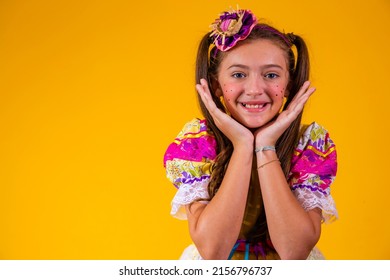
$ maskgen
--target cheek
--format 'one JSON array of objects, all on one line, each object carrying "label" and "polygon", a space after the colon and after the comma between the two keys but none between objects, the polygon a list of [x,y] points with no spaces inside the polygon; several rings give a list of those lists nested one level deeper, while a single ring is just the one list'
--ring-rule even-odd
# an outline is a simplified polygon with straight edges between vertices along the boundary
[{"label": "cheek", "polygon": [[234,84],[224,84],[223,83],[222,88],[223,95],[226,101],[229,102],[232,100],[234,101],[234,100],[240,92],[240,90],[238,86]]},{"label": "cheek", "polygon": [[286,88],[284,88],[286,87],[278,84],[277,84],[273,86],[272,91],[275,96],[275,97],[283,99],[282,98],[284,97]]}]

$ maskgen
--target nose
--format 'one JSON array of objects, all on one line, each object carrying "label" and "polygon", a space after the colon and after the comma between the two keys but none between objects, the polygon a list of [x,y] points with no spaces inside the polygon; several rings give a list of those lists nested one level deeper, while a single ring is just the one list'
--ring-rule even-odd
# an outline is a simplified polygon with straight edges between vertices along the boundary
[{"label": "nose", "polygon": [[246,94],[251,95],[259,95],[264,93],[264,87],[265,85],[263,80],[259,76],[255,75],[256,76],[249,77],[249,79],[247,81],[246,90]]}]

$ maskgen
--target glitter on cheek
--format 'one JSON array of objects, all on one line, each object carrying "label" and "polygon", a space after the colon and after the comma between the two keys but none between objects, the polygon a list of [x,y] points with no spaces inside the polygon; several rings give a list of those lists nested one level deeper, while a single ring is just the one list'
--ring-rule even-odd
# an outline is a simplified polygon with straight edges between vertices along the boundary
[{"label": "glitter on cheek", "polygon": [[223,84],[223,90],[224,94],[229,95],[234,94],[237,90],[235,86],[230,84]]},{"label": "glitter on cheek", "polygon": [[282,94],[283,95],[285,91],[285,90],[284,86],[282,89],[281,87],[280,94]]},{"label": "glitter on cheek", "polygon": [[279,85],[280,84],[276,84],[274,87],[275,96],[278,97],[279,97],[279,94],[283,95],[285,90],[285,89],[283,86],[280,90]]}]

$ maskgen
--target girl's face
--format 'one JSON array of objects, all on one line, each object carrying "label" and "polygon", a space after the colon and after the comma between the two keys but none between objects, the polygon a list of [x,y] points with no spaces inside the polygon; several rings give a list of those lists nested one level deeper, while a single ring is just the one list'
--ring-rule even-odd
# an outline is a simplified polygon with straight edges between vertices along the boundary
[{"label": "girl's face", "polygon": [[219,67],[217,77],[218,83],[218,87],[215,92],[219,96],[223,96],[225,105],[233,118],[248,128],[257,128],[266,124],[278,114],[283,104],[283,97],[288,95],[286,90],[289,80],[289,76],[286,56],[281,48],[276,45],[269,40],[264,39],[257,40],[240,45],[225,53],[222,61]]}]

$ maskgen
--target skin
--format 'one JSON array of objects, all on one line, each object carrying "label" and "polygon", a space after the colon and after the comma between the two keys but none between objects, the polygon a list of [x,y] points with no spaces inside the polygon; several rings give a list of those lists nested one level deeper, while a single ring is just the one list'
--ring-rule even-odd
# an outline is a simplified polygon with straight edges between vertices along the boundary
[{"label": "skin", "polygon": [[219,68],[218,75],[218,86],[216,90],[216,95],[224,97],[226,107],[231,114],[233,118],[243,125],[249,128],[258,128],[269,122],[279,111],[282,105],[284,96],[287,95],[286,89],[289,79],[289,74],[287,69],[286,60],[281,50],[271,42],[267,40],[261,40],[232,49],[223,60]]},{"label": "skin", "polygon": [[[208,204],[196,203],[186,207],[191,236],[202,257],[206,259],[226,259],[236,241],[239,234],[244,214],[253,162],[257,165],[255,169],[259,177],[270,237],[275,248],[281,259],[305,259],[320,238],[321,212],[318,208],[306,212],[297,201],[290,189],[274,151],[254,152],[255,147],[274,145],[280,136],[297,117],[315,89],[310,87],[310,83],[306,81],[286,110],[279,114],[283,101],[283,97],[289,95],[286,90],[289,79],[286,57],[282,50],[269,40],[262,39],[239,45],[227,52],[219,68],[215,91],[218,96],[223,96],[231,117],[218,109],[212,99],[207,82],[203,79],[195,87],[218,127],[232,142],[234,149],[225,175],[218,192]],[[265,167],[257,168],[266,163]]]}]

